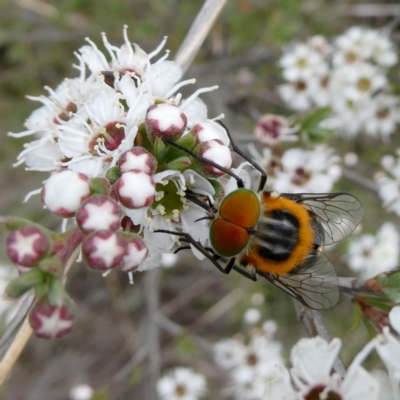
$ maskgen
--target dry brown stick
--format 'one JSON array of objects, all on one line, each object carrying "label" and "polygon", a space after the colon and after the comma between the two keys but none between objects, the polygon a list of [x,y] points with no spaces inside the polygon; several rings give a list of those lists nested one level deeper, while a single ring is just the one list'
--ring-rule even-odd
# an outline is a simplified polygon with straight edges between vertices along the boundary
[{"label": "dry brown stick", "polygon": [[199,50],[201,46],[211,29],[214,23],[226,2],[226,0],[206,0],[197,16],[193,22],[189,31],[177,52],[175,59],[176,63],[181,66],[183,72],[186,72]]}]

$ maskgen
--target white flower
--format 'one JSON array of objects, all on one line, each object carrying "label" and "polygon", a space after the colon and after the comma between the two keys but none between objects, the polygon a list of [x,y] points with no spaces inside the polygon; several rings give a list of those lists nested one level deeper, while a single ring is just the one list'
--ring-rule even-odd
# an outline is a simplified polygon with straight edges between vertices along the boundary
[{"label": "white flower", "polygon": [[361,60],[367,60],[372,54],[372,49],[371,42],[374,38],[375,35],[372,30],[368,30],[360,27],[351,27],[342,35],[338,36],[335,43],[338,49],[333,56],[333,61],[335,65],[353,64]]},{"label": "white flower", "polygon": [[390,156],[384,156],[381,161],[382,165],[389,174],[384,175],[380,175],[377,179],[378,189],[379,197],[383,200],[383,204],[389,211],[393,211],[400,216],[400,157],[396,159]]},{"label": "white flower", "polygon": [[372,31],[372,35],[373,37],[371,41],[372,49],[372,57],[374,61],[383,67],[391,67],[397,63],[398,59],[394,45],[388,37],[382,32],[376,31]]},{"label": "white flower", "polygon": [[285,55],[280,60],[280,64],[283,69],[283,75],[285,79],[292,82],[300,79],[307,80],[311,77],[316,74],[320,75],[326,68],[322,55],[305,44],[297,44],[287,51]]},{"label": "white flower", "polygon": [[71,400],[89,400],[93,397],[94,392],[93,388],[87,384],[80,384],[71,388],[69,396]]},{"label": "white flower", "polygon": [[298,398],[302,399],[308,396],[312,396],[316,398],[329,398],[330,396],[340,398],[346,400],[361,399],[368,400],[377,400],[379,393],[379,382],[360,365],[368,353],[371,346],[359,353],[350,366],[343,381],[337,374],[331,374],[334,362],[339,353],[341,342],[339,339],[333,339],[330,344],[320,337],[306,339],[302,338],[292,349],[291,354],[291,361],[293,366],[291,373],[295,385],[299,391]]},{"label": "white flower", "polygon": [[179,367],[174,369],[168,374],[159,379],[156,389],[161,400],[197,400],[205,396],[207,390],[206,381],[204,377],[188,368]]},{"label": "white flower", "polygon": [[258,323],[260,321],[261,317],[261,312],[256,308],[252,307],[252,308],[247,309],[245,313],[243,318],[245,322],[249,325],[253,325]]},{"label": "white flower", "polygon": [[299,79],[288,82],[290,83],[281,85],[277,88],[281,97],[288,105],[291,108],[298,111],[306,111],[310,109],[312,105],[312,97],[311,97],[314,92],[314,85],[310,84],[310,80]]},{"label": "white flower", "polygon": [[296,193],[307,192],[322,193],[331,191],[333,184],[338,178],[336,171],[336,166],[339,158],[335,154],[333,149],[323,146],[318,146],[312,151],[296,148],[288,150],[284,153],[281,160],[283,169],[282,171],[276,170],[276,179],[273,183],[273,188],[279,192],[291,192]]},{"label": "white flower", "polygon": [[351,269],[358,272],[363,279],[369,279],[381,273],[389,270],[398,265],[400,253],[399,249],[400,241],[400,236],[398,231],[392,222],[385,222],[378,231],[376,236],[370,235],[364,235],[350,244],[347,259],[348,264]]},{"label": "white flower", "polygon": [[397,97],[390,95],[380,94],[371,99],[369,104],[370,108],[366,114],[367,118],[364,122],[365,126],[365,131],[372,136],[377,137],[375,136],[381,135],[383,139],[386,139],[395,131],[396,127],[400,120],[400,116],[399,101]]},{"label": "white flower", "polygon": [[235,339],[224,339],[219,341],[213,346],[214,358],[215,362],[220,366],[225,369],[233,369],[241,365],[243,359],[244,359],[246,351],[246,346],[242,342]]}]

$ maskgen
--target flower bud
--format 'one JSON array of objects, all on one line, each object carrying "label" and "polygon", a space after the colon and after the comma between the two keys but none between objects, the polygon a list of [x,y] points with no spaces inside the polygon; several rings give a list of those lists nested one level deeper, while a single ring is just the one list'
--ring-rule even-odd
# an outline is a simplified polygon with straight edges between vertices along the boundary
[{"label": "flower bud", "polygon": [[155,137],[165,137],[172,140],[175,140],[183,134],[187,124],[187,116],[176,106],[164,103],[156,104],[150,107],[147,111],[145,122],[147,134],[152,142]]},{"label": "flower bud", "polygon": [[229,138],[225,129],[219,124],[211,120],[207,120],[202,122],[195,125],[192,129],[192,131],[196,136],[199,142],[203,143],[210,140],[217,139],[221,141],[225,146],[229,146],[230,142]]},{"label": "flower bud", "polygon": [[121,210],[117,203],[106,196],[100,195],[94,195],[85,200],[76,214],[76,220],[79,227],[85,234],[87,234],[93,231],[102,230],[108,230],[115,231],[119,228],[122,215]]},{"label": "flower bud", "polygon": [[67,218],[72,217],[79,208],[83,200],[90,195],[90,187],[88,179],[84,174],[79,173],[69,170],[61,170],[61,171],[54,173],[46,182],[42,190],[42,201],[50,210],[60,217]]},{"label": "flower bud", "polygon": [[85,238],[82,244],[82,253],[89,267],[98,270],[106,270],[114,268],[122,261],[125,253],[125,244],[123,239],[117,234],[109,230],[99,230],[101,231],[96,231],[89,236]]},{"label": "flower bud", "polygon": [[36,226],[24,226],[12,232],[7,239],[7,253],[12,262],[25,267],[31,267],[36,264],[48,253],[51,244],[50,240],[46,234]]},{"label": "flower bud", "polygon": [[71,331],[73,322],[74,316],[70,307],[66,305],[59,306],[50,304],[41,300],[32,309],[29,316],[29,323],[37,337],[47,339],[60,338]]},{"label": "flower bud", "polygon": [[126,239],[126,243],[125,252],[122,262],[119,264],[117,268],[125,272],[130,272],[136,270],[141,263],[145,260],[148,254],[148,250],[144,242],[141,238],[137,237],[132,237],[134,238]]},{"label": "flower bud", "polygon": [[115,186],[119,200],[125,207],[134,209],[148,206],[153,202],[156,189],[155,184],[150,175],[138,170],[135,170],[124,173],[118,180]]},{"label": "flower bud", "polygon": [[136,146],[122,154],[118,162],[122,173],[134,170],[139,170],[149,175],[153,175],[156,171],[157,165],[157,161],[154,156],[150,154],[147,150],[140,146]]},{"label": "flower bud", "polygon": [[[227,169],[231,168],[232,159],[229,147],[225,146],[222,141],[217,139],[213,139],[205,142],[201,145],[199,155]],[[210,165],[205,162],[204,161],[201,165],[204,172],[212,176],[216,176],[216,177],[224,175],[224,172]]]}]

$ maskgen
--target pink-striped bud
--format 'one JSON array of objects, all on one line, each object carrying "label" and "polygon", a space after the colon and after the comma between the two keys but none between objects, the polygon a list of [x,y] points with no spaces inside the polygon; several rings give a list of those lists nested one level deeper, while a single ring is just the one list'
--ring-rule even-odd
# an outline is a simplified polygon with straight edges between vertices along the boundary
[{"label": "pink-striped bud", "polygon": [[156,136],[161,138],[165,137],[172,140],[178,139],[183,133],[187,124],[187,116],[176,106],[164,103],[159,104],[155,104],[148,109],[145,121],[146,129],[149,138],[153,141]]},{"label": "pink-striped bud", "polygon": [[59,306],[50,304],[46,302],[40,301],[32,308],[29,318],[29,323],[37,337],[46,339],[59,338],[67,334],[71,331],[73,323],[74,315],[72,312],[71,308],[66,305]]},{"label": "pink-striped bud", "polygon": [[125,207],[134,209],[148,206],[153,202],[156,189],[155,184],[150,175],[138,170],[134,170],[125,173],[119,178],[115,185],[116,190],[119,200]]},{"label": "pink-striped bud", "polygon": [[50,240],[42,230],[34,226],[24,226],[12,232],[7,239],[7,253],[12,262],[24,267],[31,267],[38,263],[49,251],[51,244]]},{"label": "pink-striped bud", "polygon": [[76,214],[76,220],[78,225],[83,232],[87,234],[93,231],[102,230],[108,230],[115,231],[119,228],[122,215],[121,210],[118,204],[107,196],[99,195],[94,195],[85,200]]},{"label": "pink-striped bud", "polygon": [[46,207],[58,216],[60,217],[67,218],[72,217],[81,205],[84,199],[90,195],[90,187],[88,179],[84,174],[69,170],[61,170],[61,171],[54,173],[46,182],[42,190],[42,200]]},{"label": "pink-striped bud", "polygon": [[119,166],[122,174],[123,173],[134,170],[139,170],[149,175],[153,175],[155,173],[157,166],[157,161],[154,156],[150,154],[147,150],[140,146],[136,146],[122,154],[119,160]]},{"label": "pink-striped bud", "polygon": [[125,253],[125,241],[117,234],[109,230],[99,230],[101,231],[96,231],[84,239],[82,246],[82,254],[90,268],[98,270],[106,270],[114,268],[122,261]]}]

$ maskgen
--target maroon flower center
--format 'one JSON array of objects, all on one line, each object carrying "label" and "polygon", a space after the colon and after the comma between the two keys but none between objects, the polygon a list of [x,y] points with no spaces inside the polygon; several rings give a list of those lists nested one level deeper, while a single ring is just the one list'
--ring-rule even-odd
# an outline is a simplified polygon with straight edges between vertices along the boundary
[{"label": "maroon flower center", "polygon": [[61,120],[64,121],[68,121],[71,117],[70,113],[76,113],[77,109],[76,103],[70,102],[65,108],[58,116],[58,120],[57,118],[52,119],[55,124],[58,124],[60,119]]},{"label": "maroon flower center", "polygon": [[379,110],[378,109],[377,116],[379,119],[384,119],[388,117],[389,113],[389,109],[388,108],[384,108]]},{"label": "maroon flower center", "polygon": [[310,391],[304,398],[306,400],[342,400],[342,399],[341,395],[331,390],[327,391],[324,390],[326,390],[326,386],[322,385],[318,385],[313,388]]},{"label": "maroon flower center", "polygon": [[252,366],[257,364],[258,363],[258,359],[256,355],[253,353],[249,353],[247,356],[247,364]]},{"label": "maroon flower center", "polygon": [[113,122],[106,125],[103,129],[101,133],[94,138],[91,142],[89,146],[92,151],[96,154],[95,146],[99,144],[99,141],[103,141],[106,149],[112,151],[118,148],[122,141],[125,137],[125,132],[124,127],[121,123]]},{"label": "maroon flower center", "polygon": [[186,393],[186,387],[180,384],[178,384],[175,389],[175,392],[178,397],[183,397]]},{"label": "maroon flower center", "polygon": [[283,124],[278,120],[274,119],[272,120],[260,123],[260,127],[264,130],[265,134],[270,136],[275,139],[279,137],[281,132],[281,131]]},{"label": "maroon flower center", "polygon": [[306,83],[304,81],[300,80],[299,80],[294,83],[294,85],[296,90],[300,92],[305,90],[306,88]]},{"label": "maroon flower center", "polygon": [[310,178],[311,177],[311,173],[305,170],[304,168],[300,167],[295,170],[295,173],[292,179],[292,182],[297,185],[302,185],[306,183]]}]

